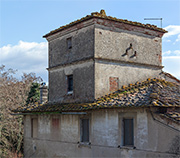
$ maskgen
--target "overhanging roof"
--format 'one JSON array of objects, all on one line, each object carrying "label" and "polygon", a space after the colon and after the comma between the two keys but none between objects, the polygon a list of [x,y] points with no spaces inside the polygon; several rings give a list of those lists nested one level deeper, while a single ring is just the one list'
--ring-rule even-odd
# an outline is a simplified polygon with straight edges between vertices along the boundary
[{"label": "overhanging roof", "polygon": [[59,27],[59,28],[52,31],[43,36],[45,38],[56,33],[68,28],[72,26],[85,21],[93,18],[97,18],[104,19],[117,22],[122,23],[128,24],[141,27],[148,29],[149,29],[165,33],[168,32],[162,28],[160,28],[154,25],[148,24],[143,24],[139,22],[135,22],[127,20],[119,19],[115,17],[107,16],[104,10],[101,10],[100,13],[96,12],[91,13],[91,15],[87,15],[87,16],[72,22],[66,25]]},{"label": "overhanging roof", "polygon": [[78,112],[101,109],[121,108],[134,107],[170,107],[168,108],[174,107],[172,108],[180,107],[180,85],[176,83],[170,82],[160,79],[146,79],[148,80],[142,82],[138,82],[135,84],[131,84],[128,86],[122,86],[122,88],[117,91],[102,97],[96,100],[92,103],[51,103],[28,105],[29,106],[20,107],[14,110],[13,111],[13,112],[18,113],[18,112],[25,113],[31,113],[36,112],[40,113],[45,112]]}]

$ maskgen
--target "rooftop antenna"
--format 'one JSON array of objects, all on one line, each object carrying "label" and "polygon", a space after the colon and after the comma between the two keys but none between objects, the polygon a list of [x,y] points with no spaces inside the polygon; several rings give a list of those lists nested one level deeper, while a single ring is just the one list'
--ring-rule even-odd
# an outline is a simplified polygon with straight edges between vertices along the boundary
[{"label": "rooftop antenna", "polygon": [[161,22],[161,29],[162,27],[162,19],[164,18],[144,18],[144,20],[160,20]]}]

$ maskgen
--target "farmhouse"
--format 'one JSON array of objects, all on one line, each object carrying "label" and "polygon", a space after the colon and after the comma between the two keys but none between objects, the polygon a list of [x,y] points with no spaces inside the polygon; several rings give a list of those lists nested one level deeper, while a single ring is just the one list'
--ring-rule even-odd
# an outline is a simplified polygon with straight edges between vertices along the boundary
[{"label": "farmhouse", "polygon": [[179,126],[180,120],[180,81],[171,75],[162,71],[162,36],[166,31],[153,25],[135,22],[119,19],[106,15],[105,11],[95,12],[69,24],[50,32],[44,36],[47,40],[49,45],[49,84],[48,101],[42,104],[37,104],[27,107],[20,107],[14,110],[15,113],[24,115],[24,157],[54,157],[58,158],[73,157],[98,157],[149,158],[156,157],[169,158],[178,157],[180,153],[180,130]]}]

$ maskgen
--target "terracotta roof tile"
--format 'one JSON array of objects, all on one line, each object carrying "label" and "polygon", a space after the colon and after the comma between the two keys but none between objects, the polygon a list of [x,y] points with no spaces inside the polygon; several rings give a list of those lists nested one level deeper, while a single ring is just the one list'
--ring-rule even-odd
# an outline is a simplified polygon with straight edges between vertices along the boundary
[{"label": "terracotta roof tile", "polygon": [[116,18],[116,17],[107,16],[104,10],[101,10],[100,13],[96,12],[91,13],[91,15],[87,15],[87,16],[72,22],[66,25],[59,27],[59,28],[52,31],[43,36],[43,37],[47,37],[60,31],[68,28],[74,25],[89,19],[94,18],[92,17],[98,18],[105,19],[118,22],[132,25],[143,27],[145,28],[154,30],[159,31],[164,33],[168,32],[167,31],[161,28],[158,28],[157,26],[149,24],[143,24],[139,22],[135,22],[131,21],[124,19],[126,20]]},{"label": "terracotta roof tile", "polygon": [[166,114],[161,114],[161,116],[165,116],[165,117],[175,121],[180,122],[180,111],[174,111],[176,110],[169,112],[164,113]]},{"label": "terracotta roof tile", "polygon": [[158,79],[147,79],[147,80],[140,83],[138,82],[135,84],[131,84],[128,86],[122,86],[122,88],[115,92],[104,96],[96,100],[92,103],[71,103],[67,104],[63,103],[50,103],[30,105],[24,107],[20,107],[14,110],[11,111],[16,112],[21,112],[25,113],[30,112],[59,112],[80,111],[84,111],[98,109],[112,108],[131,107],[147,107],[151,106],[156,107],[180,107],[180,85],[176,83],[168,82],[164,80]]},{"label": "terracotta roof tile", "polygon": [[175,77],[169,73],[165,72],[163,72],[161,73],[168,77],[174,80],[179,83],[180,83],[180,80]]}]

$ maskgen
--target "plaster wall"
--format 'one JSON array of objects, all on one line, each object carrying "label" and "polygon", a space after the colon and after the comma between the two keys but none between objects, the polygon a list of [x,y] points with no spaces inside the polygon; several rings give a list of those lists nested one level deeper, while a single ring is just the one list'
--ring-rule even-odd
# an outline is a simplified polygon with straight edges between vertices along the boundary
[{"label": "plaster wall", "polygon": [[[79,62],[74,64],[58,67],[55,69],[49,70],[49,101],[52,102],[62,102],[66,103],[77,102],[84,102],[93,101],[94,99],[94,64],[93,60],[89,60],[84,62]],[[67,76],[69,75],[73,75],[73,92],[72,94],[68,94],[68,89]]]},{"label": "plaster wall", "polygon": [[[153,118],[151,112],[146,114],[148,114],[148,146],[149,150],[155,150],[163,152],[175,153],[179,153],[180,154],[179,148],[180,146],[180,128],[178,124],[173,124],[173,121],[169,120],[162,119],[158,117],[158,114],[156,117],[156,114],[153,114]],[[153,119],[154,116],[155,120]]]},{"label": "plaster wall", "polygon": [[[113,25],[113,23],[109,23],[113,26],[109,26],[108,27],[101,25],[96,25],[95,30],[95,58],[102,58],[118,60],[131,62],[138,63],[148,64],[161,66],[162,62],[161,60],[162,56],[161,43],[162,42],[160,37],[149,35],[135,31],[137,30],[133,31],[124,30]],[[130,48],[130,44],[132,44],[132,49],[127,49]],[[135,50],[136,52],[136,56],[134,56]],[[148,31],[152,32],[152,30],[147,30],[148,33]],[[126,56],[126,49],[128,54]]]},{"label": "plaster wall", "polygon": [[151,78],[158,77],[158,76],[161,71],[161,69],[153,67],[149,67],[131,64],[123,63],[119,62],[115,62],[100,60],[96,60],[95,63],[95,98],[98,98],[105,95],[110,93],[110,89],[109,78],[112,77],[118,77],[119,79],[119,88],[120,88],[124,85],[132,84],[138,82],[136,81],[140,82],[146,80],[148,79],[146,78]]},{"label": "plaster wall", "polygon": [[[38,129],[38,138],[31,138],[30,131],[31,131],[30,120],[33,116],[26,116],[25,119],[25,136],[24,141],[25,157],[56,157],[60,158],[69,157],[113,157],[134,158],[132,157],[145,158],[157,157],[168,158],[176,158],[179,156],[172,153],[172,144],[175,138],[179,133],[179,132],[165,125],[159,124],[153,120],[151,115],[146,109],[138,108],[128,108],[130,109],[112,109],[98,110],[91,112],[86,115],[70,115],[52,114],[36,115],[39,124]],[[121,124],[122,118],[130,116],[134,118],[134,146],[137,148],[127,147],[123,147],[121,144],[122,135],[121,137],[122,128]],[[90,117],[90,144],[84,144],[80,143],[80,118],[84,117]],[[54,126],[52,123],[53,118],[59,119],[59,126],[58,135],[55,139],[52,134]],[[44,127],[41,125],[44,124]]]}]

